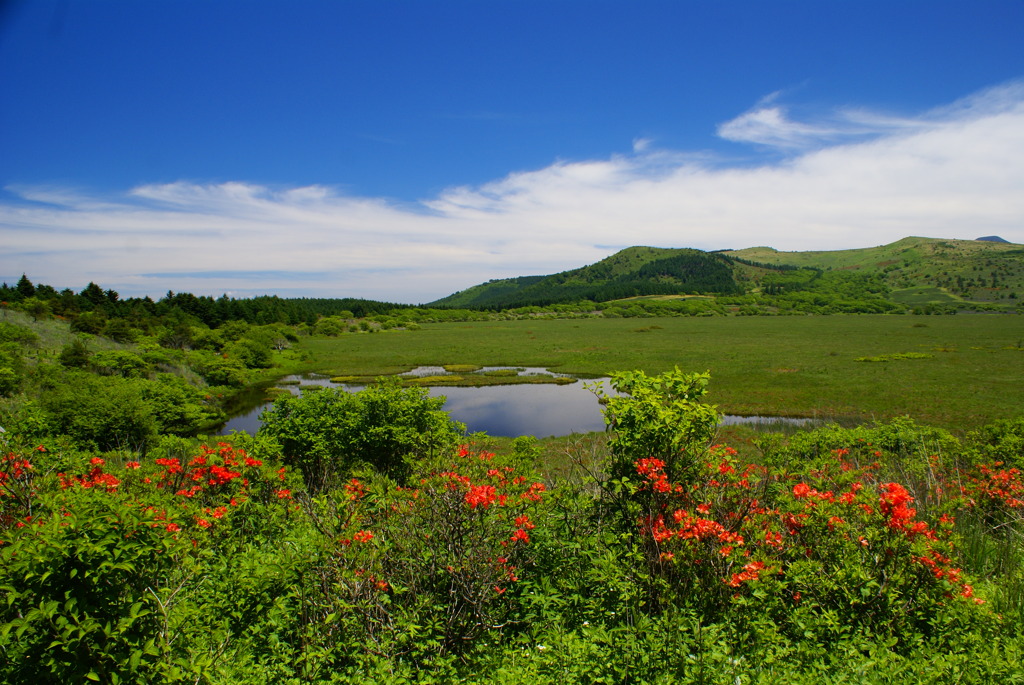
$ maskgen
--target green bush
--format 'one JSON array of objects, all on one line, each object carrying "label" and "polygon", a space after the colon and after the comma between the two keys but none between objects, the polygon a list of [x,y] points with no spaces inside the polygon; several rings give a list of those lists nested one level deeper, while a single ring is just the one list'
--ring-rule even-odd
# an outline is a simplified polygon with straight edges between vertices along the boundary
[{"label": "green bush", "polygon": [[149,364],[140,356],[131,352],[120,350],[104,350],[92,354],[89,359],[90,365],[98,372],[104,375],[117,375],[127,378],[136,378],[145,377],[150,369]]},{"label": "green bush", "polygon": [[213,386],[243,387],[249,379],[249,373],[241,361],[236,358],[231,358],[208,351],[194,351],[188,354],[189,365],[209,384]]},{"label": "green bush", "polygon": [[409,460],[436,455],[451,447],[465,431],[462,425],[452,421],[443,409],[444,397],[431,398],[424,388],[402,388],[397,379],[384,379],[360,392],[354,393],[328,388],[308,390],[302,396],[282,395],[261,418],[263,423],[258,434],[273,438],[281,445],[286,463],[301,470],[310,491],[319,492],[339,482],[354,468],[360,465],[368,465],[401,481],[409,472]]},{"label": "green bush", "polygon": [[153,380],[141,386],[142,397],[148,402],[160,433],[179,435],[193,435],[202,429],[225,420],[226,415],[207,392],[190,384],[180,376],[172,374],[157,374]]},{"label": "green bush", "polygon": [[49,415],[51,426],[57,431],[70,437],[82,446],[92,446],[102,450],[125,448],[143,450],[156,433],[157,424],[152,407],[145,399],[142,382],[114,377],[99,377],[85,372],[73,371],[67,374],[62,385],[43,397],[42,405]]},{"label": "green bush", "polygon": [[92,353],[88,349],[84,342],[80,338],[76,338],[63,347],[58,358],[60,364],[68,368],[85,368],[88,364]]}]

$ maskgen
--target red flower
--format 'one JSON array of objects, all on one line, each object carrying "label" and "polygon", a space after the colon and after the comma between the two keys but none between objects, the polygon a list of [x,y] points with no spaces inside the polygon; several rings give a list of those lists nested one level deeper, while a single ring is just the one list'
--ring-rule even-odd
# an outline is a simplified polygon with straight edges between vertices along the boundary
[{"label": "red flower", "polygon": [[515,518],[515,524],[520,527],[527,529],[535,529],[535,524],[531,522],[527,515],[523,515]]},{"label": "red flower", "polygon": [[486,508],[496,501],[497,495],[495,486],[489,485],[479,485],[477,486],[471,486],[470,491],[465,494],[464,501],[472,508],[479,506]]},{"label": "red flower", "polygon": [[345,484],[345,489],[350,500],[357,500],[365,495],[365,489],[362,483],[357,478],[352,478],[349,483]]},{"label": "red flower", "polygon": [[653,477],[665,467],[665,462],[656,458],[644,458],[635,462],[635,466],[638,473],[639,474],[646,477]]},{"label": "red flower", "polygon": [[533,501],[541,501],[542,498],[540,493],[544,492],[546,489],[544,483],[534,483],[529,486],[526,492],[521,495],[521,499],[525,499]]}]

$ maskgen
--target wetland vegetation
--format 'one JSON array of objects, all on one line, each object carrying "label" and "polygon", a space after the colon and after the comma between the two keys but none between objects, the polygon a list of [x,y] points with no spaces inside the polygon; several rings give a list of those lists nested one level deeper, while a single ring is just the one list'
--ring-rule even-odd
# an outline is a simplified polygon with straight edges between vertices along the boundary
[{"label": "wetland vegetation", "polygon": [[[1024,682],[1024,417],[1024,320],[1008,296],[963,309],[969,291],[942,290],[945,306],[927,290],[882,293],[887,314],[823,315],[854,306],[820,294],[853,281],[796,267],[765,272],[756,292],[644,296],[492,311],[390,306],[362,301],[215,300],[171,293],[161,300],[127,300],[93,285],[76,294],[23,282],[6,290],[0,329],[0,566],[0,678],[7,682],[578,682],[767,683]],[[441,395],[493,390],[491,384],[523,383],[522,392],[564,391],[578,376],[612,378],[602,406],[609,429],[550,438],[472,434],[445,412]],[[785,434],[720,423],[722,413],[848,420]],[[256,432],[204,438],[233,408],[268,398],[277,400]],[[292,375],[314,372],[351,385],[296,394]],[[909,279],[924,262],[906,252],[886,277]],[[535,367],[566,375],[567,381],[521,372]],[[757,253],[740,258],[766,264],[773,255]],[[1014,275],[1000,266],[996,286]]]}]

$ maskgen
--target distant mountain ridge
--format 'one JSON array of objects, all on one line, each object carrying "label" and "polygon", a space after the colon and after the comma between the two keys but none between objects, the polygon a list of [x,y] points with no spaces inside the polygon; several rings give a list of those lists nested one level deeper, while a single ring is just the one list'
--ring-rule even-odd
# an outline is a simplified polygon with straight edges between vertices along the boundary
[{"label": "distant mountain ridge", "polygon": [[929,295],[937,302],[964,300],[983,302],[1024,296],[1024,245],[1010,243],[994,235],[974,240],[956,240],[910,237],[882,246],[834,251],[782,252],[768,246],[710,252],[686,248],[629,247],[596,263],[556,274],[497,279],[471,287],[426,305],[433,307],[480,309],[502,309],[588,301],[601,302],[644,296],[695,295],[731,296],[775,287],[781,277],[771,275],[794,270],[856,274],[884,285],[893,301],[900,302]]}]

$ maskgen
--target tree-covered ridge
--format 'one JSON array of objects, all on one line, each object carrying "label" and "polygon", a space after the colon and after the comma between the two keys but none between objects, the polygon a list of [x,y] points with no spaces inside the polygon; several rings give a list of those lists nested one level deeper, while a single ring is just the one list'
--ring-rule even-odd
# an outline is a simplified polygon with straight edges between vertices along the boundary
[{"label": "tree-covered ridge", "polygon": [[733,278],[731,262],[722,256],[691,249],[632,247],[591,265],[543,277],[526,277],[488,282],[434,302],[429,306],[497,309],[570,303],[582,300],[600,302],[647,295],[712,293],[729,294],[740,292],[740,287]]}]

